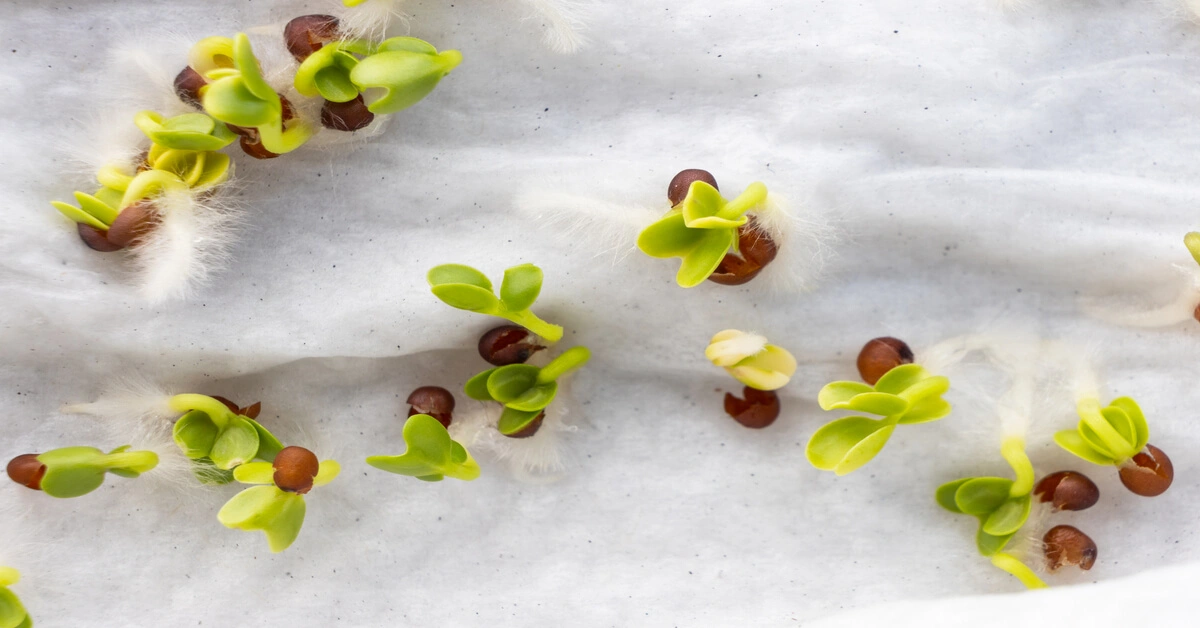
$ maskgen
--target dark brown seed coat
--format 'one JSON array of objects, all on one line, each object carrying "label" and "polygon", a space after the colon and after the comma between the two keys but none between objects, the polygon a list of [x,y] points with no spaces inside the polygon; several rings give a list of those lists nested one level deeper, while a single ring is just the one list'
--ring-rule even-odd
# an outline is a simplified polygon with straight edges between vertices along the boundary
[{"label": "dark brown seed coat", "polygon": [[504,366],[512,364],[524,363],[536,352],[546,348],[536,343],[537,337],[526,329],[516,325],[504,325],[492,329],[481,336],[478,345],[478,350],[481,357],[490,364],[497,366]]},{"label": "dark brown seed coat", "polygon": [[1163,451],[1152,445],[1147,444],[1144,450],[1136,455],[1119,468],[1119,476],[1123,484],[1132,492],[1141,496],[1153,497],[1161,494],[1169,488],[1173,480],[1173,465],[1170,459]]},{"label": "dark brown seed coat", "polygon": [[892,369],[903,364],[911,364],[914,359],[914,354],[907,344],[900,340],[892,337],[879,337],[871,340],[865,344],[857,359],[857,367],[863,381],[870,385],[874,386],[882,376]]},{"label": "dark brown seed coat", "polygon": [[313,486],[313,481],[319,470],[319,461],[313,452],[302,447],[294,446],[289,446],[280,451],[273,462],[274,472],[273,479],[276,486],[285,491],[301,494],[307,494]]},{"label": "dark brown seed coat", "polygon": [[1056,510],[1064,510],[1075,511],[1084,510],[1096,504],[1100,495],[1098,487],[1084,474],[1072,471],[1060,471],[1044,477],[1035,487],[1034,494],[1044,503],[1051,502]]},{"label": "dark brown seed coat", "polygon": [[35,490],[41,490],[41,482],[46,472],[46,466],[37,459],[38,454],[23,454],[16,457],[9,462],[6,469],[7,474],[14,482]]},{"label": "dark brown seed coat", "polygon": [[1092,539],[1076,528],[1066,525],[1059,525],[1049,530],[1043,537],[1044,552],[1049,570],[1053,571],[1068,565],[1075,565],[1084,570],[1090,570],[1097,558],[1098,548]]},{"label": "dark brown seed coat", "polygon": [[724,408],[726,413],[742,425],[749,428],[760,429],[771,425],[778,417],[780,413],[780,401],[777,394],[773,391],[763,391],[748,387],[743,388],[743,398],[739,398],[730,393],[726,393],[724,400]]},{"label": "dark brown seed coat", "polygon": [[448,428],[452,421],[452,414],[455,407],[455,399],[448,389],[436,386],[423,386],[416,389],[408,396],[406,403],[410,404],[409,417],[419,414],[426,414],[436,419]]},{"label": "dark brown seed coat", "polygon": [[704,181],[715,188],[719,189],[716,181],[712,174],[707,171],[699,169],[686,169],[676,174],[669,184],[667,196],[673,208],[683,201],[686,197],[691,185],[695,181]]}]

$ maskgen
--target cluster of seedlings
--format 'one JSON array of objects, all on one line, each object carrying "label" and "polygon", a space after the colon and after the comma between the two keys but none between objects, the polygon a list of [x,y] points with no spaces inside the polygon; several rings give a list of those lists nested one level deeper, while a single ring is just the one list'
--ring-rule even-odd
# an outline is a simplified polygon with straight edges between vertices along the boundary
[{"label": "cluster of seedlings", "polygon": [[[171,421],[170,435],[178,456],[186,460],[196,482],[211,485],[238,483],[256,485],[235,495],[218,511],[217,518],[225,527],[264,532],[272,552],[282,552],[294,542],[300,531],[306,512],[305,496],[312,488],[332,481],[341,469],[334,460],[319,461],[310,450],[297,446],[286,446],[257,420],[262,405],[258,402],[243,408],[223,397],[188,393],[168,396],[151,395],[121,408],[115,417],[100,403],[74,407],[75,412],[92,413],[121,424],[140,420],[139,413],[154,422]],[[39,454],[23,454],[10,460],[6,472],[14,482],[57,498],[78,497],[99,489],[108,473],[132,479],[159,466],[160,456],[153,451],[130,451],[127,445],[107,453],[91,447],[66,447]]]},{"label": "cluster of seedlings", "polygon": [[[431,269],[427,276],[433,295],[452,307],[504,318],[515,323],[491,328],[480,337],[477,346],[480,357],[492,366],[468,379],[463,386],[463,394],[474,400],[499,406],[499,415],[488,421],[489,427],[507,439],[529,439],[542,429],[549,408],[559,392],[559,381],[570,372],[584,365],[591,357],[587,347],[572,347],[540,366],[528,363],[563,337],[563,328],[541,320],[530,310],[540,293],[543,281],[542,269],[529,263],[506,269],[498,295],[486,275],[471,267],[448,263]],[[445,388],[427,385],[415,389],[406,400],[409,405],[408,418],[403,431],[409,449],[401,456],[375,456],[367,459],[369,464],[386,471],[433,481],[448,477],[469,480],[479,477],[480,469],[464,446],[450,437],[456,403],[453,393]]]},{"label": "cluster of seedlings", "polygon": [[[941,370],[964,359],[971,352],[981,352],[1012,377],[1012,387],[996,408],[1003,430],[1000,453],[1013,471],[1013,477],[966,477],[943,484],[934,492],[937,503],[949,512],[973,516],[978,522],[975,538],[979,553],[1032,589],[1046,586],[1037,571],[1054,572],[1070,564],[1089,571],[1098,557],[1097,543],[1073,525],[1055,525],[1040,535],[1032,533],[1056,512],[1085,510],[1099,502],[1099,489],[1085,474],[1071,470],[1056,471],[1039,480],[1025,449],[1025,440],[1032,414],[1038,361],[1044,352],[1072,363],[1066,368],[1074,370],[1079,423],[1075,429],[1059,431],[1053,439],[1065,450],[1088,462],[1118,467],[1121,482],[1136,495],[1155,496],[1165,492],[1174,478],[1170,458],[1148,442],[1150,429],[1138,404],[1125,396],[1102,407],[1096,396],[1094,378],[1076,355],[1069,356],[1058,344],[1038,342],[1022,350],[1020,342],[976,336],[952,339],[928,351],[926,367],[921,365],[905,342],[889,337],[872,339],[861,350],[856,363],[863,382],[834,382],[824,387],[817,400],[824,410],[850,410],[879,415],[878,420],[860,415],[838,419],[815,431],[805,451],[812,466],[842,475],[864,466],[882,450],[896,426],[932,421],[949,415],[952,408],[941,396],[949,390],[950,380],[927,369]],[[1040,552],[1041,558],[1021,558],[1031,547]]]},{"label": "cluster of seedlings", "polygon": [[[133,121],[146,137],[117,160],[103,165],[95,175],[100,186],[93,193],[75,192],[76,205],[55,201],[52,205],[75,224],[80,237],[87,246],[99,252],[131,251],[141,272],[142,291],[153,301],[184,296],[225,260],[237,220],[227,192],[234,168],[229,155],[219,152],[236,141],[244,154],[267,160],[297,150],[320,132],[342,134],[380,126],[381,119],[415,105],[429,94],[463,60],[459,51],[438,51],[432,44],[413,37],[377,38],[343,26],[338,16],[308,15],[291,20],[283,29],[282,36],[295,64],[269,73],[245,33],[204,38],[190,49],[187,66],[172,81],[180,115],[167,116],[154,111],[140,111]],[[278,73],[291,78],[285,83],[269,79]]]},{"label": "cluster of seedlings", "polygon": [[[83,243],[100,253],[130,249],[141,257],[144,289],[153,300],[182,295],[223,256],[232,219],[221,195],[233,175],[234,163],[224,150],[236,141],[245,156],[270,160],[299,149],[320,133],[345,134],[380,129],[384,118],[421,102],[463,59],[416,37],[383,37],[398,0],[343,0],[346,14],[297,16],[282,28],[282,40],[291,57],[284,82],[273,81],[245,33],[197,41],[171,85],[180,107],[172,116],[146,109],[132,120],[144,137],[127,158],[99,168],[93,193],[75,192],[75,204],[54,201],[52,205],[73,222]],[[977,518],[976,543],[979,553],[1032,589],[1046,585],[1017,546],[1032,526],[1059,511],[1083,511],[1099,502],[1099,488],[1084,474],[1068,469],[1038,478],[1024,445],[1033,379],[1021,357],[982,342],[958,340],[948,351],[931,350],[932,362],[919,361],[905,342],[885,336],[866,343],[856,361],[862,381],[834,381],[817,395],[821,409],[856,412],[823,425],[810,437],[804,454],[814,467],[844,476],[879,456],[898,426],[914,426],[948,417],[950,380],[937,372],[973,351],[984,351],[1013,376],[1012,390],[998,409],[1004,428],[1000,451],[1013,477],[967,476],[937,487],[934,500],[947,511]],[[261,404],[242,407],[216,395],[181,394],[143,399],[141,414],[124,406],[122,420],[171,420],[170,438],[194,481],[205,485],[249,484],[221,506],[216,519],[227,528],[263,532],[271,552],[282,552],[296,541],[305,520],[308,492],[337,478],[341,466],[303,447],[286,445],[258,421]],[[641,222],[634,246],[652,258],[680,259],[675,283],[688,289],[706,282],[738,287],[773,273],[789,286],[804,287],[819,268],[814,254],[825,235],[819,222],[793,217],[760,181],[727,199],[709,171],[686,168],[669,181],[666,213]],[[468,266],[445,263],[426,275],[433,295],[452,307],[508,320],[480,336],[477,352],[490,367],[463,381],[462,393],[492,411],[486,426],[505,439],[529,439],[543,429],[564,377],[589,362],[590,350],[579,345],[548,356],[565,331],[531,312],[543,285],[542,269],[529,263],[506,269],[498,292],[485,274]],[[1055,443],[1085,461],[1117,468],[1120,481],[1137,496],[1157,496],[1168,490],[1175,474],[1168,455],[1149,443],[1149,427],[1138,404],[1126,396],[1104,405],[1086,383],[1077,394],[1078,425],[1055,434]],[[453,437],[457,403],[449,389],[426,385],[411,391],[402,435],[406,448],[402,454],[369,456],[365,462],[377,469],[426,481],[477,479],[482,471],[464,444]],[[787,385],[798,367],[792,354],[759,335],[730,328],[713,335],[704,356],[743,385],[742,396],[726,393],[724,411],[744,427],[765,428],[781,415],[778,390]],[[98,489],[109,474],[131,479],[159,468],[160,453],[123,446],[109,451],[81,445],[14,457],[5,468],[13,482],[56,498],[80,497]],[[1097,544],[1077,527],[1057,524],[1038,537],[1042,567],[1050,572],[1072,565],[1088,571],[1098,558]],[[564,51],[579,46],[578,18],[562,0],[524,0],[548,19],[550,44]],[[1123,319],[1135,325],[1162,325],[1200,316],[1200,270],[1175,304]],[[17,570],[0,565],[0,628],[30,628],[33,622],[10,587],[19,581]],[[1189,233],[1184,242],[1200,265],[1200,233]],[[96,403],[78,410],[103,415],[108,411]]]}]

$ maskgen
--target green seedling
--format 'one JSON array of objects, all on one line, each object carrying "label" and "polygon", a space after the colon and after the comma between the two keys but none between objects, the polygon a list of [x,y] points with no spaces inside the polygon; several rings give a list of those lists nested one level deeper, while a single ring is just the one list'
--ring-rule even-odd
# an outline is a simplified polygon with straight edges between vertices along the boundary
[{"label": "green seedling", "polygon": [[244,490],[227,502],[218,513],[218,520],[228,528],[249,531],[262,531],[265,535],[272,553],[285,551],[297,538],[303,524],[306,512],[305,496],[312,487],[328,484],[341,472],[337,461],[329,460],[318,462],[313,452],[297,447],[287,447],[273,462],[253,462],[241,465],[234,469],[233,476],[240,483],[258,485]]},{"label": "green seedling", "polygon": [[13,459],[7,466],[7,473],[13,481],[35,490],[40,490],[53,497],[60,498],[78,497],[92,492],[102,485],[108,473],[128,478],[134,478],[155,468],[159,460],[157,455],[150,451],[130,451],[127,444],[106,453],[99,449],[83,446],[59,448],[40,454],[24,454]]},{"label": "green seedling", "polygon": [[905,364],[891,369],[873,386],[858,382],[841,381],[828,384],[819,392],[818,401],[823,410],[845,409],[879,415],[880,420],[858,415],[835,420],[818,429],[807,444],[806,457],[814,467],[844,475],[864,466],[881,451],[898,425],[925,423],[942,418],[950,413],[952,406],[941,397],[949,388],[949,380],[943,376],[934,376],[918,364]]},{"label": "green seedling", "polygon": [[796,359],[785,349],[768,343],[765,337],[731,329],[722,331],[713,336],[705,352],[706,357],[715,365],[725,368],[730,375],[746,386],[763,391],[772,391],[783,387],[789,382],[797,367]]},{"label": "green seedling", "polygon": [[1136,402],[1127,396],[1113,400],[1108,406],[1102,407],[1095,398],[1081,400],[1076,406],[1080,420],[1075,430],[1060,431],[1054,435],[1055,442],[1065,450],[1089,462],[1118,467],[1121,482],[1136,495],[1155,496],[1165,492],[1173,480],[1173,465],[1165,453],[1148,443],[1149,429],[1145,416]]},{"label": "green seedling", "polygon": [[314,131],[312,126],[299,117],[285,118],[285,110],[280,96],[265,80],[248,38],[244,33],[238,33],[234,38],[210,37],[200,41],[192,49],[189,55],[189,65],[209,82],[199,90],[204,111],[215,119],[230,125],[255,129],[262,147],[273,154],[283,154],[297,149],[311,137]]},{"label": "green seedling", "polygon": [[410,476],[429,482],[440,481],[447,477],[468,481],[478,478],[481,470],[466,448],[451,438],[445,426],[435,418],[425,414],[417,414],[408,418],[403,429],[403,437],[407,446],[405,453],[394,456],[370,456],[365,461],[372,466],[391,473]]},{"label": "green seedling", "polygon": [[508,435],[518,434],[531,425],[556,396],[558,387],[557,380],[568,373],[584,365],[590,358],[590,351],[585,347],[572,347],[541,368],[525,364],[514,364],[486,370],[471,378],[464,386],[465,395],[477,400],[499,402],[505,406],[496,428],[503,434]]},{"label": "green seedling", "polygon": [[344,40],[328,43],[307,57],[297,70],[293,84],[299,93],[308,97],[319,96],[329,101],[339,103],[349,102],[370,89],[380,89],[383,94],[366,106],[372,114],[388,114],[397,112],[416,104],[434,90],[442,78],[451,72],[462,60],[462,54],[455,50],[439,52],[432,44],[413,37],[394,37],[376,44],[363,40]]},{"label": "green seedling", "polygon": [[1088,399],[1078,402],[1077,409],[1080,419],[1076,429],[1060,431],[1053,438],[1062,448],[1079,457],[1094,464],[1119,466],[1131,458],[1148,445],[1149,429],[1145,416],[1136,402],[1127,396],[1113,400],[1107,407],[1101,407],[1098,400]]},{"label": "green seedling", "polygon": [[155,144],[165,149],[197,152],[218,151],[232,143],[238,137],[226,125],[205,114],[197,113],[189,113],[167,118],[153,111],[142,111],[135,115],[134,122],[145,135]]},{"label": "green seedling", "polygon": [[543,271],[533,264],[522,264],[505,270],[499,296],[494,293],[492,283],[483,273],[471,267],[457,264],[443,264],[435,267],[428,272],[427,279],[434,295],[450,306],[460,309],[504,318],[524,327],[551,343],[559,341],[564,333],[562,327],[545,322],[529,310],[539,296],[543,281]]},{"label": "green seedling", "polygon": [[1013,555],[1003,551],[1027,520],[1031,510],[1035,471],[1025,451],[1023,438],[1007,438],[1002,445],[1001,453],[1013,470],[1015,479],[992,477],[968,477],[944,484],[937,489],[935,496],[939,505],[953,513],[975,516],[979,523],[976,539],[978,551],[996,566],[1013,575],[1029,588],[1042,588],[1047,585],[1026,565]]},{"label": "green seedling", "polygon": [[647,227],[638,235],[637,247],[652,258],[681,258],[682,262],[676,278],[678,285],[687,288],[696,286],[706,280],[717,268],[729,252],[738,250],[738,229],[748,222],[746,213],[760,206],[767,198],[767,187],[758,181],[754,183],[732,201],[726,200],[715,187],[704,181],[692,181],[685,198],[661,219]]},{"label": "green seedling", "polygon": [[185,456],[197,463],[195,470],[201,480],[210,483],[226,483],[233,479],[227,472],[255,459],[271,462],[283,448],[282,443],[253,418],[235,412],[215,398],[197,394],[180,394],[172,397],[169,402],[172,409],[184,415],[175,422],[173,433],[174,441]]},{"label": "green seedling", "polygon": [[202,193],[224,183],[231,174],[230,157],[217,151],[231,143],[235,136],[225,125],[204,114],[193,113],[167,118],[151,111],[142,111],[135,115],[135,123],[152,142],[143,162],[135,167],[108,165],[98,170],[97,179],[101,186],[93,195],[77,191],[74,195],[78,206],[54,200],[52,205],[74,222],[87,225],[101,231],[107,231],[126,208],[168,192]]},{"label": "green seedling", "polygon": [[32,628],[33,621],[17,596],[8,588],[20,581],[20,575],[18,571],[10,567],[0,566],[0,628]]}]

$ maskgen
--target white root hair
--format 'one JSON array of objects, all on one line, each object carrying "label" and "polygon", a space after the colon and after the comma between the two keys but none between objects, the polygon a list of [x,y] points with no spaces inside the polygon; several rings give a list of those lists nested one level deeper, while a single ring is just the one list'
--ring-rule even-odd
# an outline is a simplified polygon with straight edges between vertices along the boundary
[{"label": "white root hair", "polygon": [[105,66],[105,84],[93,90],[99,100],[98,105],[85,112],[85,122],[79,127],[64,130],[69,134],[60,140],[64,152],[70,157],[68,173],[72,178],[87,181],[78,188],[89,193],[95,189],[95,173],[105,166],[118,165],[132,174],[138,157],[149,145],[149,141],[133,122],[134,115],[141,110],[150,109],[169,117],[193,110],[180,101],[174,90],[174,77],[186,64],[187,43],[183,38],[172,36],[152,41],[131,36],[127,41],[139,41],[138,45],[123,44],[114,50]]},{"label": "white root hair", "polygon": [[1187,282],[1180,288],[1175,300],[1158,307],[1146,310],[1122,309],[1113,309],[1099,299],[1083,299],[1080,304],[1085,313],[1107,323],[1132,327],[1147,328],[1158,328],[1171,326],[1194,319],[1196,310],[1200,303],[1200,269],[1193,264],[1188,266],[1173,265],[1175,269],[1187,277]]},{"label": "white root hair", "polygon": [[761,271],[755,282],[761,282],[775,293],[794,293],[808,291],[816,287],[817,283],[833,253],[834,246],[839,236],[828,215],[807,204],[802,204],[795,209],[789,209],[787,200],[779,195],[771,193],[764,204],[754,211],[757,226],[776,243],[778,251],[776,258]]},{"label": "white root hair", "polygon": [[623,260],[636,249],[636,239],[639,231],[662,216],[667,211],[643,206],[621,204],[578,195],[530,188],[518,193],[514,201],[515,211],[531,220],[539,227],[595,250],[596,257],[612,253],[614,265]]},{"label": "white root hair", "polygon": [[540,19],[543,23],[544,33],[543,38],[546,45],[554,51],[563,54],[574,53],[588,42],[583,33],[585,29],[584,19],[586,15],[586,4],[577,0],[523,0],[524,4],[536,13],[525,19]]},{"label": "white root hair", "polygon": [[159,213],[159,222],[131,251],[141,293],[152,303],[186,298],[211,279],[212,275],[227,264],[241,216],[235,206],[227,201],[229,195],[217,193],[211,195],[189,191],[169,191],[156,199],[155,206]]},{"label": "white root hair", "polygon": [[1157,0],[1160,9],[1165,16],[1173,19],[1200,24],[1200,0]]},{"label": "white root hair", "polygon": [[499,460],[507,462],[511,471],[518,480],[530,483],[548,483],[558,480],[567,468],[567,453],[563,439],[563,434],[577,431],[576,427],[565,423],[564,419],[568,412],[560,389],[559,398],[545,410],[545,417],[540,428],[533,436],[518,439],[506,437],[496,432],[491,444],[491,450]]},{"label": "white root hair", "polygon": [[139,483],[144,481],[153,486],[161,486],[178,494],[208,486],[198,481],[193,472],[192,462],[179,451],[173,439],[173,424],[182,415],[170,407],[171,392],[145,378],[134,375],[125,375],[115,381],[109,389],[95,402],[64,406],[62,410],[68,413],[88,415],[97,419],[108,437],[104,446],[113,447],[127,444],[134,450],[147,450],[159,455],[158,467],[140,476]]},{"label": "white root hair", "polygon": [[376,41],[384,38],[390,25],[395,21],[406,22],[406,18],[400,9],[404,0],[369,0],[353,7],[347,7],[337,0],[337,8],[330,12],[339,19],[340,31],[350,38],[365,39]]},{"label": "white root hair", "polygon": [[563,440],[563,434],[577,431],[577,427],[566,423],[564,419],[569,411],[570,400],[565,392],[566,385],[561,383],[554,403],[547,407],[541,427],[534,435],[527,438],[511,438],[503,435],[496,428],[501,408],[496,404],[477,403],[474,408],[457,410],[449,430],[452,438],[477,457],[485,453],[497,460],[506,462],[515,479],[530,483],[548,483],[558,480],[568,468],[569,451]]}]

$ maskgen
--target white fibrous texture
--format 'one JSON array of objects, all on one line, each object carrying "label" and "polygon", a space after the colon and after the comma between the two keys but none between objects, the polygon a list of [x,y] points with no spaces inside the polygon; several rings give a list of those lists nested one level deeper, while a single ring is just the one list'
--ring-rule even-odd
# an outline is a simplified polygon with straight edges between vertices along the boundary
[{"label": "white fibrous texture", "polygon": [[759,228],[774,240],[778,251],[775,259],[764,268],[754,282],[763,282],[772,292],[785,293],[805,292],[814,289],[827,263],[832,256],[838,233],[830,218],[825,212],[807,204],[792,207],[786,199],[776,194],[770,194],[763,206],[755,210],[756,223]]},{"label": "white fibrous texture", "polygon": [[596,256],[612,256],[614,263],[621,261],[636,250],[637,234],[645,227],[661,216],[664,210],[643,206],[613,202],[565,192],[552,191],[540,188],[530,188],[518,193],[514,203],[516,210],[539,228],[553,233],[565,242],[572,242]]},{"label": "white fibrous texture", "polygon": [[522,0],[523,4],[537,12],[530,18],[542,20],[544,31],[544,40],[547,46],[558,53],[573,53],[586,43],[586,39],[583,35],[585,4],[577,0]]},{"label": "white fibrous texture", "polygon": [[144,297],[152,303],[186,298],[211,279],[212,275],[228,263],[230,248],[235,239],[239,216],[234,207],[225,203],[221,194],[199,194],[189,192],[169,192],[154,200],[160,221],[142,240],[131,248],[140,289]]},{"label": "white fibrous texture", "polygon": [[338,17],[341,32],[350,38],[377,40],[384,38],[388,28],[394,21],[402,20],[403,16],[400,10],[404,0],[367,0],[357,6],[347,7],[338,2],[339,7],[334,14]]}]

